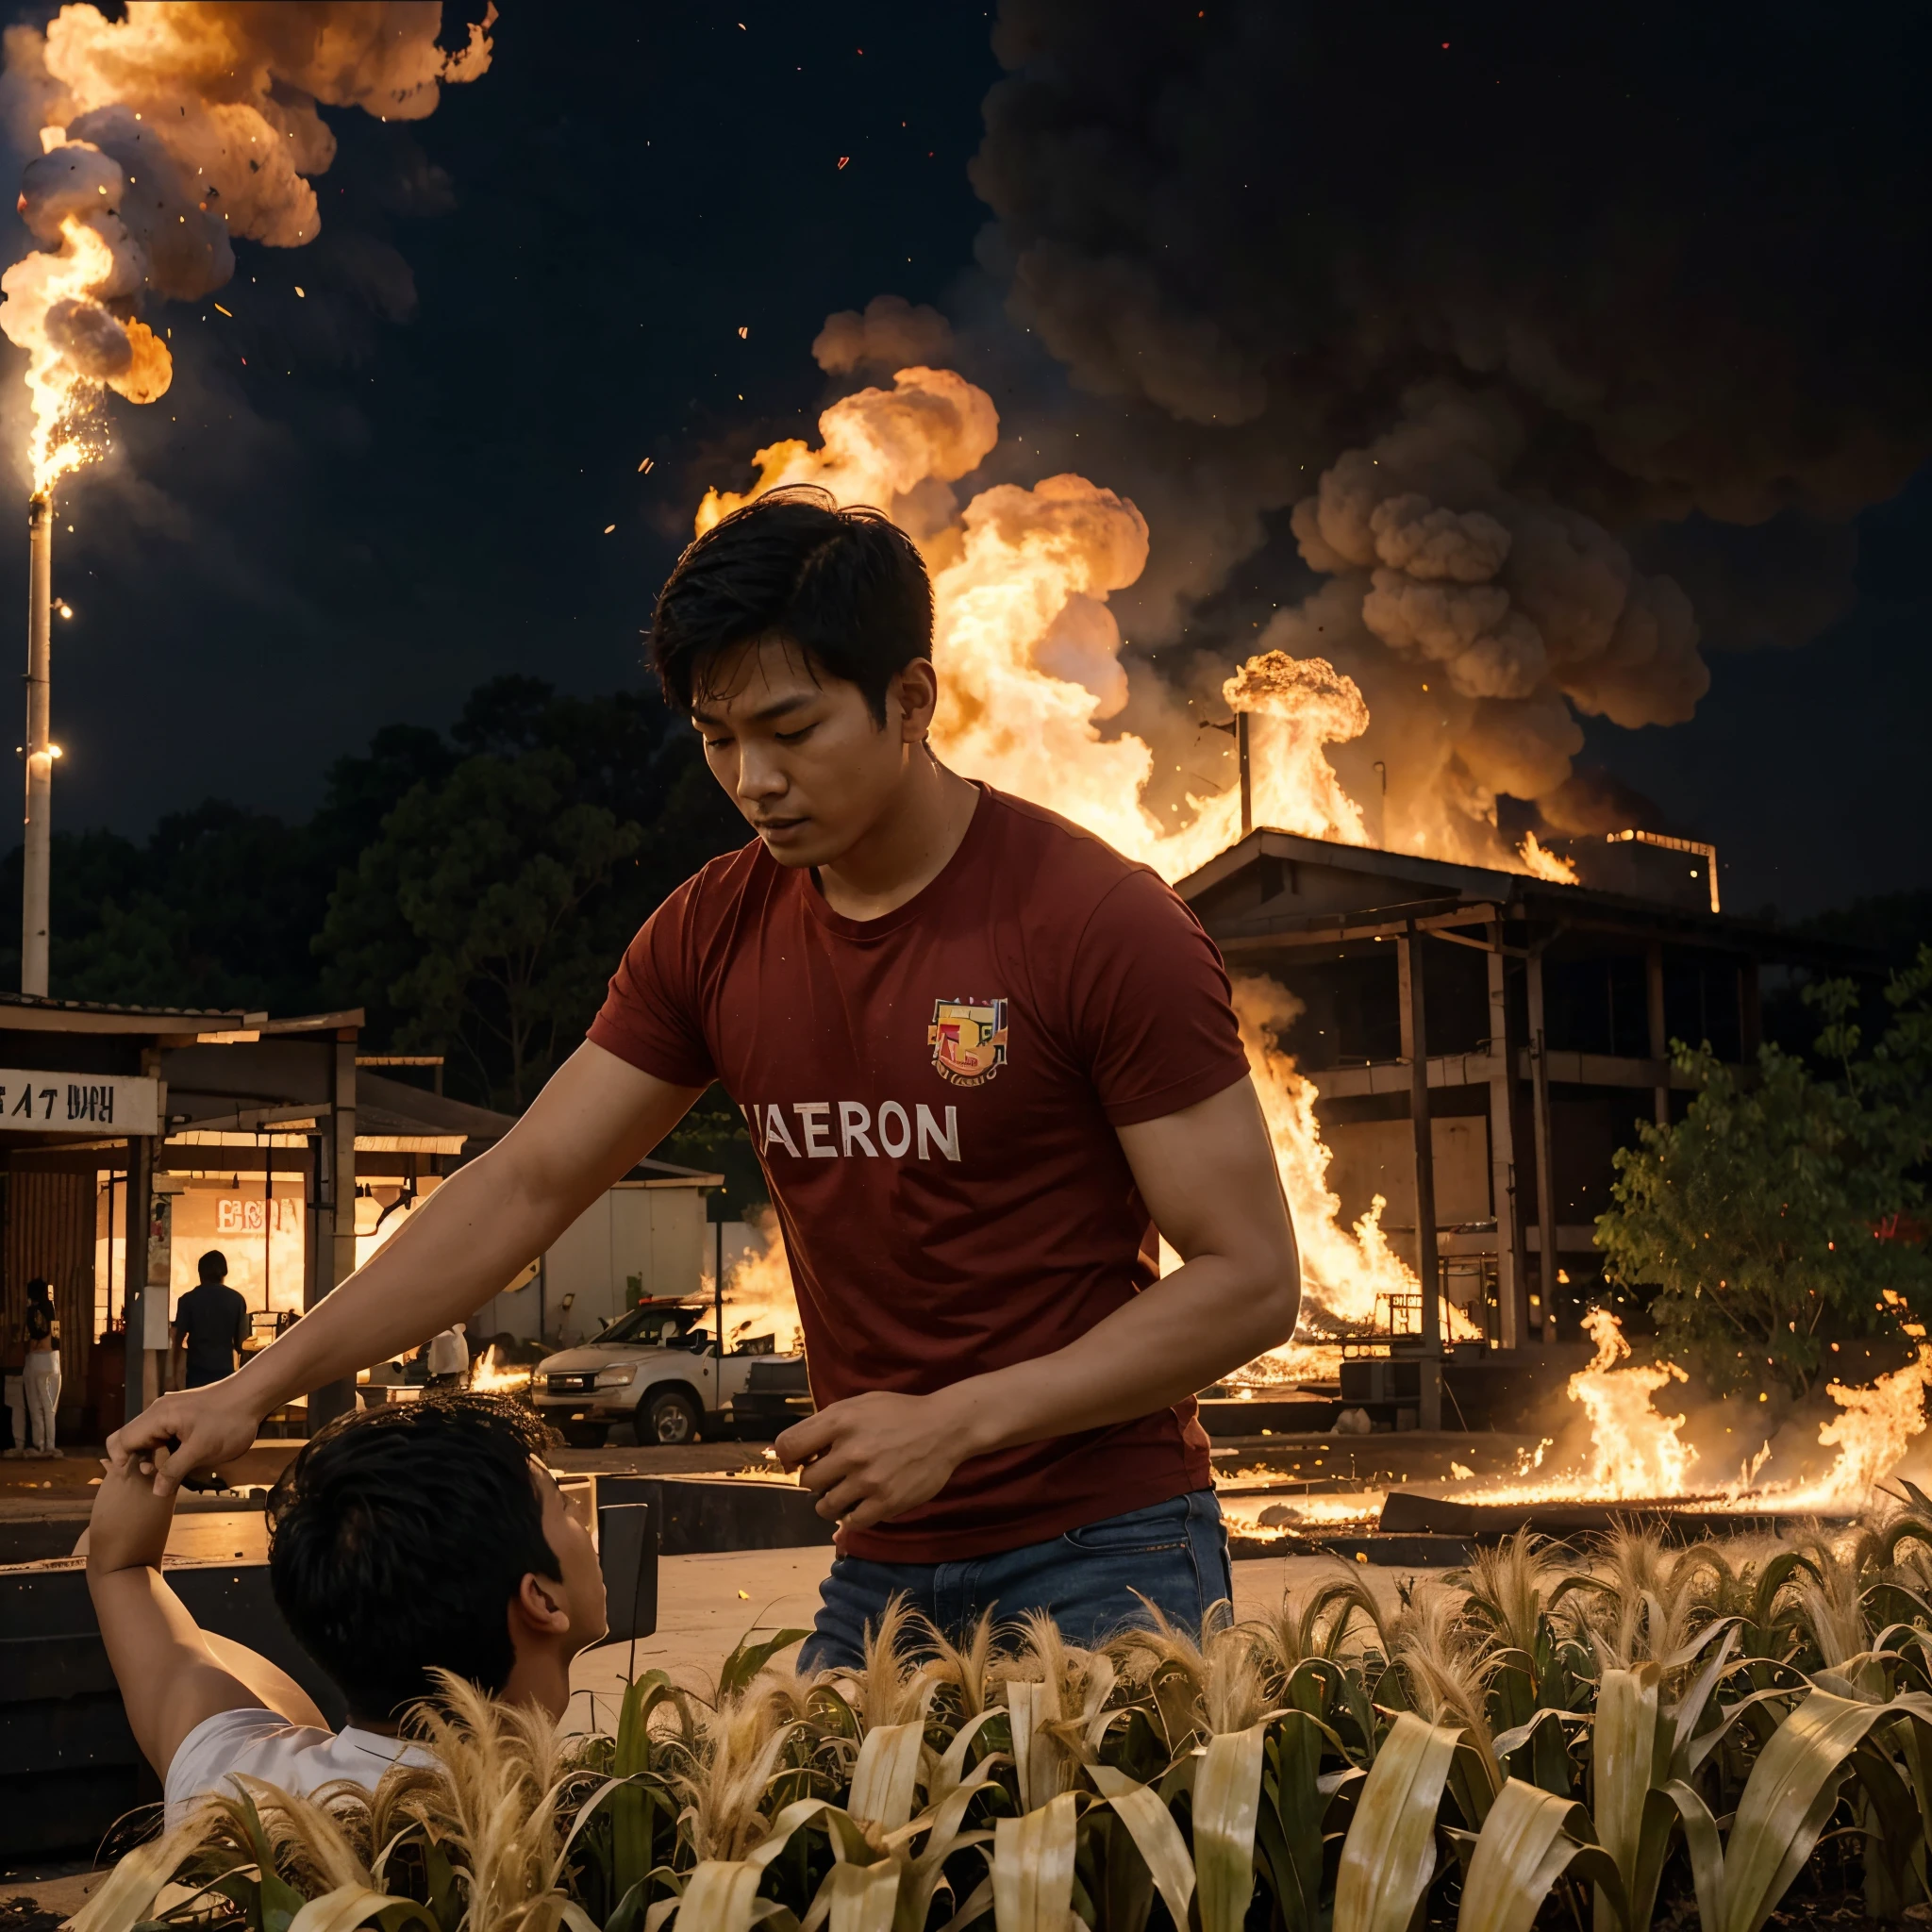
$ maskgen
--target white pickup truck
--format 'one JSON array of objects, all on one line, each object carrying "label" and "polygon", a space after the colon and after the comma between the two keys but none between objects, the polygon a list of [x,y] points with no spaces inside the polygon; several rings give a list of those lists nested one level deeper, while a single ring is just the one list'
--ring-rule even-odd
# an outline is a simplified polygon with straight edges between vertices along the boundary
[{"label": "white pickup truck", "polygon": [[760,1338],[720,1357],[703,1303],[649,1299],[617,1318],[588,1341],[546,1357],[536,1366],[530,1396],[539,1412],[575,1447],[602,1446],[611,1425],[631,1422],[641,1445],[679,1445],[708,1437],[774,1435],[812,1407],[803,1356],[774,1354],[770,1338]]}]

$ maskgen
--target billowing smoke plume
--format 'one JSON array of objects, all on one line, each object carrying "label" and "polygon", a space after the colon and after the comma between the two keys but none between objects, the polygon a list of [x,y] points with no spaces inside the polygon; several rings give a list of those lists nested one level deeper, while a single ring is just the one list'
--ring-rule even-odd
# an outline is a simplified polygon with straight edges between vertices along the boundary
[{"label": "billowing smoke plume", "polygon": [[[1376,685],[1384,734],[1437,739],[1435,754],[1392,762],[1387,836],[1402,845],[1442,844],[1444,802],[1457,807],[1464,849],[1478,855],[1499,794],[1552,803],[1545,818],[1562,818],[1582,734],[1572,711],[1606,717],[1624,728],[1685,722],[1710,683],[1689,599],[1670,576],[1645,576],[1601,524],[1540,494],[1520,494],[1509,486],[1525,442],[1518,412],[1492,391],[1475,396],[1440,383],[1410,394],[1401,424],[1368,446],[1345,452],[1294,508],[1291,525],[1304,560],[1336,585],[1270,625],[1270,642],[1309,649],[1320,613],[1323,645]],[[1362,661],[1379,644],[1401,670],[1376,675]]]},{"label": "billowing smoke plume", "polygon": [[321,224],[311,177],[329,168],[337,144],[317,106],[358,107],[385,120],[419,120],[435,110],[442,82],[471,80],[488,69],[490,13],[454,55],[439,47],[440,0],[400,5],[135,0],[116,21],[88,4],[65,6],[42,30],[15,25],[4,36],[8,78],[35,114],[43,150],[24,171],[19,211],[42,247],[6,271],[0,330],[28,353],[35,418],[33,459],[37,488],[99,451],[100,429],[88,414],[103,385],[139,403],[164,393],[172,372],[167,348],[136,312],[150,299],[196,299],[221,289],[234,273],[236,238],[296,248],[314,239]]},{"label": "billowing smoke plume", "polygon": [[[1824,18],[1725,4],[1646,20],[1527,6],[1466,13],[1232,0],[1199,9],[1128,0],[1003,0],[993,43],[1009,75],[991,93],[973,181],[993,213],[979,257],[1008,321],[991,327],[959,301],[958,367],[1002,396],[1015,449],[1080,469],[1136,500],[1152,532],[1146,576],[1113,602],[1129,635],[1200,694],[1257,644],[1333,660],[1366,697],[1373,722],[1336,759],[1376,835],[1494,852],[1496,797],[1530,798],[1557,830],[1596,822],[1611,805],[1600,777],[1574,769],[1588,716],[1630,728],[1687,719],[1708,683],[1700,650],[1804,641],[1835,617],[1851,584],[1851,516],[1895,492],[1932,449],[1927,126],[1914,90],[1932,49],[1932,15],[1868,9]],[[1215,673],[1183,672],[1175,644],[1220,655]],[[1195,766],[1180,741],[1157,747],[1159,771]],[[1065,374],[1060,391],[1038,376],[1041,346]],[[1141,661],[1124,720],[1142,729]]]}]

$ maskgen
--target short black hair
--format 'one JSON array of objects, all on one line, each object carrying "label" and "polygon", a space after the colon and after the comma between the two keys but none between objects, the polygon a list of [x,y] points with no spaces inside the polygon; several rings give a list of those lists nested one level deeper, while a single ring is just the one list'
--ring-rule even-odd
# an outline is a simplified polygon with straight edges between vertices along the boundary
[{"label": "short black hair", "polygon": [[547,1541],[528,1460],[549,1445],[550,1432],[534,1413],[498,1397],[453,1391],[343,1416],[304,1446],[275,1483],[268,1502],[270,1583],[276,1602],[294,1638],[342,1690],[352,1716],[385,1721],[435,1692],[432,1672],[448,1670],[491,1695],[501,1691],[515,1662],[507,1612],[527,1573],[558,1578],[559,1563]]},{"label": "short black hair", "polygon": [[197,1269],[199,1280],[204,1284],[225,1277],[228,1266],[225,1254],[217,1250],[208,1250],[198,1258]]},{"label": "short black hair", "polygon": [[931,653],[934,599],[924,560],[909,537],[876,508],[839,508],[829,492],[813,485],[772,491],[728,515],[687,547],[659,593],[650,631],[653,659],[665,697],[687,711],[710,662],[723,651],[755,639],[782,635],[801,647],[814,667],[858,687],[874,718],[883,724],[887,685],[906,665]]},{"label": "short black hair", "polygon": [[25,1294],[31,1300],[51,1300],[51,1286],[47,1279],[41,1277],[32,1277],[25,1284]]}]

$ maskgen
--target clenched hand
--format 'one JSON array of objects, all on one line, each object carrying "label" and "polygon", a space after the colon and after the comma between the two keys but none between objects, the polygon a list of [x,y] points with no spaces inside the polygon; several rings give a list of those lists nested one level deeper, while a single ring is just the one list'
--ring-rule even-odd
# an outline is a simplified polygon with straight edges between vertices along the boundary
[{"label": "clenched hand", "polygon": [[785,1430],[774,1445],[785,1468],[799,1471],[802,1485],[817,1494],[816,1513],[839,1524],[841,1535],[888,1520],[932,1498],[944,1487],[959,1462],[979,1450],[968,1437],[959,1403],[950,1389],[925,1397],[874,1391],[835,1403]]},{"label": "clenched hand", "polygon": [[[108,1438],[107,1445],[111,1468],[118,1474],[134,1463],[154,1465],[154,1490],[157,1496],[170,1496],[188,1474],[242,1455],[251,1447],[261,1414],[251,1394],[236,1392],[242,1377],[235,1375],[200,1388],[165,1393]],[[176,1444],[165,1458],[157,1458],[156,1451]]]}]

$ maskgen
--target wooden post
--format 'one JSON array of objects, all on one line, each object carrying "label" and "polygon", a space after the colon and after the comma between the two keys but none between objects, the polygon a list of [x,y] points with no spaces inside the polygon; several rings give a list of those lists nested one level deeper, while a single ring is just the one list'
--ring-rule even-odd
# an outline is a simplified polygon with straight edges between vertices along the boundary
[{"label": "wooden post", "polygon": [[1513,1102],[1516,1079],[1515,1044],[1508,1024],[1503,927],[1499,920],[1489,926],[1491,949],[1487,958],[1490,1016],[1490,1052],[1495,1069],[1489,1081],[1490,1115],[1491,1195],[1497,1234],[1499,1342],[1504,1349],[1524,1346],[1529,1335],[1528,1291],[1521,1214],[1516,1185]]},{"label": "wooden post", "polygon": [[126,1196],[123,1296],[125,1333],[124,1422],[131,1419],[148,1405],[145,1338],[156,1136],[130,1136]]},{"label": "wooden post", "polygon": [[162,1393],[167,1357],[172,1269],[172,1195],[156,1189],[157,1160],[167,1135],[166,1083],[160,1083],[161,1055],[153,1045],[142,1050],[141,1072],[158,1081],[157,1133],[130,1137],[124,1267],[125,1365],[124,1419],[131,1419]]},{"label": "wooden post", "polygon": [[1409,1113],[1411,1119],[1417,1220],[1417,1256],[1422,1305],[1422,1352],[1418,1424],[1423,1430],[1435,1431],[1441,1428],[1441,1341],[1439,1301],[1441,1285],[1434,1190],[1432,1127],[1428,1093],[1424,971],[1420,936],[1412,923],[1397,939],[1399,985],[1405,1026],[1405,1054],[1410,1068]]},{"label": "wooden post", "polygon": [[1546,1342],[1555,1338],[1555,1297],[1557,1271],[1557,1224],[1553,1173],[1553,1155],[1541,955],[1532,944],[1526,965],[1529,1049],[1531,1058],[1533,1130],[1537,1176],[1540,1256],[1539,1274],[1541,1339]]},{"label": "wooden post", "polygon": [[[356,1108],[355,1029],[343,1028],[330,1046],[330,1109],[319,1152],[327,1170],[327,1208],[315,1219],[314,1264],[305,1284],[305,1307],[311,1307],[356,1270],[356,1189],[355,1167]],[[311,1438],[329,1421],[355,1408],[355,1383],[352,1376],[308,1391],[308,1430]]]},{"label": "wooden post", "polygon": [[[1652,940],[1646,947],[1646,983],[1649,1055],[1654,1061],[1665,1062],[1668,1053],[1664,1004],[1664,983],[1661,941]],[[1654,1119],[1658,1126],[1670,1125],[1670,1086],[1667,1072],[1665,1078],[1654,1091]]]},{"label": "wooden post", "polygon": [[1250,714],[1244,709],[1235,713],[1235,725],[1238,758],[1241,833],[1243,838],[1253,830],[1253,803],[1251,759]]}]

